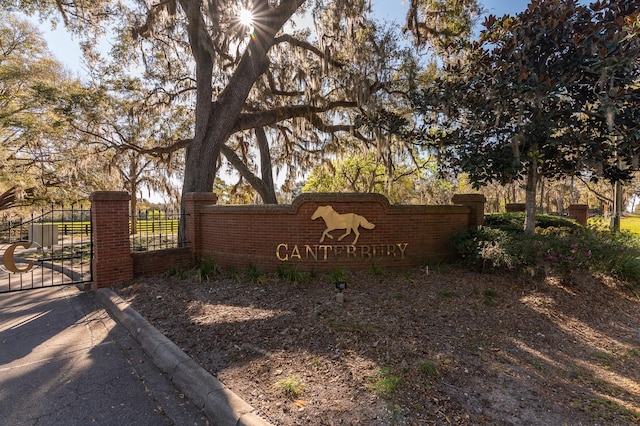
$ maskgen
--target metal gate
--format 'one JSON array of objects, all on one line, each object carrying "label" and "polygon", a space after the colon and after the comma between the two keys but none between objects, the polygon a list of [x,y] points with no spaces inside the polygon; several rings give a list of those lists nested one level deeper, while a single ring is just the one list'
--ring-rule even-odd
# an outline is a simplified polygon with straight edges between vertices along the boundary
[{"label": "metal gate", "polygon": [[68,209],[60,209],[52,208],[47,212],[32,213],[29,219],[7,220],[0,222],[0,293],[63,285],[88,283],[92,281],[91,266],[92,254],[91,235],[92,231],[90,209],[76,208],[72,207]]}]

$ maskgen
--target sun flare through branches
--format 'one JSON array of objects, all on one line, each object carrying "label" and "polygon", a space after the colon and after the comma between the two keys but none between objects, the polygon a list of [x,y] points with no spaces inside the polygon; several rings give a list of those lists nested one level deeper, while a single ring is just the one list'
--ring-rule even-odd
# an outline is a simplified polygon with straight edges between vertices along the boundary
[{"label": "sun flare through branches", "polygon": [[243,25],[248,27],[252,27],[253,23],[253,13],[249,10],[245,8],[241,8],[238,15],[239,22]]},{"label": "sun flare through branches", "polygon": [[238,20],[240,24],[246,28],[252,40],[255,36],[254,25],[254,16],[252,11],[246,8],[242,7],[238,13]]}]

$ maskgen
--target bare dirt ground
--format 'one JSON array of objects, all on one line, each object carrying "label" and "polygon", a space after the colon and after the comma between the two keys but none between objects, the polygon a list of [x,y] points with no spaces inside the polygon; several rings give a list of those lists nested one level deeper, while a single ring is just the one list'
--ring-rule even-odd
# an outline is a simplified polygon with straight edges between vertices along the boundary
[{"label": "bare dirt ground", "polygon": [[250,284],[249,277],[220,275],[213,282],[159,277],[138,279],[115,290],[155,326],[274,425],[480,425],[617,425],[640,424],[640,292],[609,278],[577,273],[567,285],[553,278],[530,280],[511,273],[476,273],[455,265],[435,271],[347,273],[343,304],[336,301],[336,291],[329,275],[320,275],[300,284],[272,276],[262,276],[264,283]]}]

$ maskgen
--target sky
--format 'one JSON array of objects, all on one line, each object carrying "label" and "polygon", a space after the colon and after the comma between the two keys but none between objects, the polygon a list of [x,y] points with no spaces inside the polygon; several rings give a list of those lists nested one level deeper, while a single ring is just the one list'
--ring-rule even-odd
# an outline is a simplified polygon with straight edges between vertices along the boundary
[{"label": "sky", "polygon": [[[395,20],[403,24],[408,8],[409,0],[373,0],[373,4],[374,12],[379,19]],[[510,14],[515,14],[524,10],[528,6],[529,0],[479,0],[483,5],[489,14],[499,15]]]},{"label": "sky", "polygon": [[[56,30],[52,30],[48,22],[40,23],[34,20],[44,35],[55,58],[62,63],[75,75],[82,77],[84,73],[82,70],[81,53],[77,41],[72,38],[65,30],[62,24]],[[373,0],[373,13],[379,20],[394,21],[403,26],[408,8],[408,0]],[[488,13],[498,15],[511,14],[515,14],[524,10],[530,1],[527,0],[480,0],[483,4]]]}]

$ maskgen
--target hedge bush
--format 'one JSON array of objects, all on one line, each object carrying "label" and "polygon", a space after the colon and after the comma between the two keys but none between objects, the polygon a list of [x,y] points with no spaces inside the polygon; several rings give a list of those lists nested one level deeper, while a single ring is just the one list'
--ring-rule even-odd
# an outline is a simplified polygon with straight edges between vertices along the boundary
[{"label": "hedge bush", "polygon": [[571,220],[557,216],[541,215],[536,217],[537,226],[535,236],[523,233],[524,215],[520,213],[486,215],[485,225],[477,229],[456,234],[452,243],[466,262],[478,269],[507,269],[518,270],[534,275],[557,274],[566,279],[576,270],[605,273],[624,280],[640,282],[640,239],[626,232],[612,233],[606,228],[595,226],[584,227]]}]

